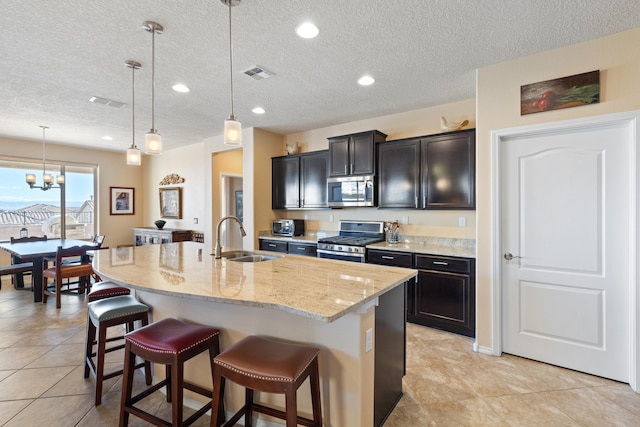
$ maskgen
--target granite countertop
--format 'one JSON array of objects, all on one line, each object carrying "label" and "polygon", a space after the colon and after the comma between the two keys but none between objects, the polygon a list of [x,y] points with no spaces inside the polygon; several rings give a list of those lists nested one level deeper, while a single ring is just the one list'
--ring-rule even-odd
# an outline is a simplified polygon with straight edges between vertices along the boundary
[{"label": "granite countertop", "polygon": [[368,249],[375,249],[423,254],[463,257],[472,258],[476,258],[476,249],[475,240],[469,239],[443,238],[416,236],[407,236],[397,243],[393,243],[381,242],[365,246]]},{"label": "granite countertop", "polygon": [[291,255],[277,254],[280,258],[269,261],[250,263],[236,262],[223,259],[215,259],[201,243],[190,242],[156,245],[116,248],[96,252],[93,263],[96,271],[102,277],[135,289],[183,298],[221,302],[233,304],[274,308],[325,322],[332,322],[375,301],[377,297],[417,275],[417,270]]},{"label": "granite countertop", "polygon": [[[391,243],[383,242],[367,245],[366,249],[376,249],[424,254],[472,258],[476,258],[476,247],[475,240],[471,239],[447,238],[423,236],[403,236],[401,241],[397,243]],[[323,231],[314,231],[308,232],[303,236],[289,237],[272,235],[270,231],[259,231],[259,239],[271,239],[298,242],[317,243],[317,239],[330,236],[337,235],[337,232]]]},{"label": "granite countertop", "polygon": [[261,239],[269,239],[296,242],[313,243],[317,243],[318,239],[330,236],[337,235],[339,232],[313,231],[306,231],[304,235],[291,237],[271,234],[271,231],[259,231],[258,238]]}]

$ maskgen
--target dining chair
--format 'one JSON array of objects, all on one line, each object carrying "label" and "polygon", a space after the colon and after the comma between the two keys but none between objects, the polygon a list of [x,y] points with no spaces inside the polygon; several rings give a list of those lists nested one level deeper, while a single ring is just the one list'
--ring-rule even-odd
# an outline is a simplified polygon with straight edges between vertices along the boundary
[{"label": "dining chair", "polygon": [[[45,241],[47,240],[47,235],[42,236],[16,237],[10,237],[11,244],[24,242]],[[28,275],[31,274],[31,268],[30,268],[20,273],[15,273],[13,277],[14,288],[24,289],[24,275]],[[24,257],[19,257],[15,255],[11,255],[11,260],[12,264],[21,264],[26,268],[28,264],[33,262],[33,258],[28,256]],[[34,289],[32,288],[25,288],[28,289]]]},{"label": "dining chair", "polygon": [[[43,303],[46,303],[48,295],[55,295],[56,299],[56,308],[61,308],[61,295],[63,286],[66,287],[65,292],[73,291],[82,292],[90,289],[90,278],[94,273],[91,263],[87,256],[87,251],[96,248],[92,245],[86,245],[67,248],[59,246],[56,252],[55,265],[44,270],[43,273]],[[63,259],[73,257],[80,259],[82,261],[69,264],[64,264]],[[69,279],[72,278],[79,278],[74,282],[69,282],[63,283],[63,279]],[[50,286],[48,282],[49,278],[55,280]],[[77,284],[76,288],[71,286]]]}]

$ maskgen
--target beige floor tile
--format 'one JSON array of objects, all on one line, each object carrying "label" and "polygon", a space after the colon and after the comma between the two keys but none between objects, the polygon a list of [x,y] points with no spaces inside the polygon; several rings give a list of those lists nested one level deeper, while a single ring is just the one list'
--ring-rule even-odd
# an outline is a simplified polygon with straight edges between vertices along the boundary
[{"label": "beige floor tile", "polygon": [[603,399],[601,395],[591,388],[577,389],[544,393],[546,401],[550,402],[579,423],[582,426],[589,427],[612,426],[624,427],[629,426],[640,425],[640,421],[637,415],[628,410],[609,399]]},{"label": "beige floor tile", "polygon": [[25,337],[25,334],[19,331],[0,331],[0,348],[7,348],[24,341],[25,339],[29,339],[31,337]]},{"label": "beige floor tile", "polygon": [[538,393],[531,393],[494,397],[482,398],[489,407],[500,416],[500,418],[510,426],[519,427],[542,426],[557,427],[579,427],[580,425],[557,407],[547,398]]},{"label": "beige floor tile", "polygon": [[52,350],[55,346],[33,346],[29,347],[12,347],[0,350],[0,367],[5,370],[18,369],[23,368],[45,354]]},{"label": "beige floor tile", "polygon": [[387,419],[383,427],[405,427],[409,426],[432,427],[437,427],[437,425],[429,413],[427,405],[408,405],[404,406],[398,406]]},{"label": "beige floor tile", "polygon": [[431,366],[407,369],[407,377],[404,382],[410,392],[413,399],[420,404],[427,404],[439,402],[449,402],[463,400],[478,397],[474,390],[458,377],[454,375],[442,365],[438,366]]},{"label": "beige floor tile", "polygon": [[7,423],[4,427],[26,427],[30,426],[37,427],[45,426],[50,427],[66,427],[76,425],[89,410],[93,405],[93,400],[90,396],[80,395],[37,399]]},{"label": "beige floor tile", "polygon": [[629,385],[620,383],[616,385],[601,387],[596,387],[592,389],[603,397],[614,402],[635,414],[635,415],[640,416],[640,394],[634,392]]},{"label": "beige floor tile", "polygon": [[0,382],[0,401],[35,398],[39,397],[50,388],[72,371],[74,367],[54,367],[52,368],[28,369],[22,369],[9,376]]},{"label": "beige floor tile", "polygon": [[31,399],[24,400],[16,400],[10,401],[0,402],[0,425],[3,425],[20,412],[26,407],[34,400]]},{"label": "beige floor tile", "polygon": [[27,369],[34,368],[38,368],[58,366],[76,366],[83,363],[84,357],[83,359],[85,347],[81,344],[61,344],[52,349],[44,355],[30,363],[30,364],[26,366]]}]

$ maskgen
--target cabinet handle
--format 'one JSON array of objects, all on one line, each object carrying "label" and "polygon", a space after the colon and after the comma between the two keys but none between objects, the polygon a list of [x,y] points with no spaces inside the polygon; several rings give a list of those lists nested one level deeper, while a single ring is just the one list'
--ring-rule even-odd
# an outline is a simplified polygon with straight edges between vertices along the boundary
[{"label": "cabinet handle", "polygon": [[448,262],[438,261],[433,261],[433,264],[438,265],[442,265],[447,266],[448,264]]},{"label": "cabinet handle", "polygon": [[382,255],[381,258],[383,259],[392,260],[396,259],[392,256],[390,256]]},{"label": "cabinet handle", "polygon": [[426,196],[423,196],[422,207],[425,208],[426,208]]},{"label": "cabinet handle", "polygon": [[348,173],[347,170],[347,164],[345,164],[344,167],[344,174],[346,175]]},{"label": "cabinet handle", "polygon": [[274,244],[268,244],[268,247],[276,247],[276,245]]},{"label": "cabinet handle", "polygon": [[418,196],[415,196],[415,207],[417,208],[419,207]]},{"label": "cabinet handle", "polygon": [[306,248],[304,247],[298,247],[297,249],[300,251],[306,251]]}]

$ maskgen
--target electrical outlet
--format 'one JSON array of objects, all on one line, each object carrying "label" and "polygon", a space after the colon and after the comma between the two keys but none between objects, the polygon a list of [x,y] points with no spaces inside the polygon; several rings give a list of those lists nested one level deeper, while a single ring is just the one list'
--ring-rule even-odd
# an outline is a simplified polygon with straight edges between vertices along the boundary
[{"label": "electrical outlet", "polygon": [[462,216],[458,218],[460,219],[459,220],[458,223],[459,227],[465,227],[466,225],[466,218]]},{"label": "electrical outlet", "polygon": [[304,219],[307,220],[308,220],[308,214],[304,214]]},{"label": "electrical outlet", "polygon": [[367,329],[365,335],[365,350],[366,352],[370,352],[372,349],[372,340],[373,338],[372,333],[372,329],[370,328],[371,329]]},{"label": "electrical outlet", "polygon": [[193,218],[193,224],[198,224],[198,218],[196,217],[197,218]]},{"label": "electrical outlet", "polygon": [[329,222],[332,222],[330,223],[334,222],[334,216],[333,214],[329,214]]},{"label": "electrical outlet", "polygon": [[409,223],[409,217],[407,216],[403,216],[402,219],[402,224],[406,225],[407,224]]}]

